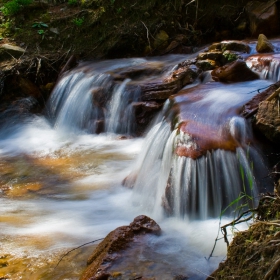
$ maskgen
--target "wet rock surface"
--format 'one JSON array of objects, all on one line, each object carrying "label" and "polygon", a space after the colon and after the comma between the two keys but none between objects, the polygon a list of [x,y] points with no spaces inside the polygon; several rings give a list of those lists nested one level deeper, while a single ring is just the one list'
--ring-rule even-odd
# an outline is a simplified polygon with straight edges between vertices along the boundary
[{"label": "wet rock surface", "polygon": [[211,73],[213,80],[227,83],[232,82],[237,82],[254,80],[259,78],[258,74],[255,73],[251,70],[248,67],[244,61],[237,60],[222,67],[220,67],[212,71]]},{"label": "wet rock surface", "polygon": [[153,81],[149,83],[144,84],[140,84],[141,92],[142,92],[141,97],[143,101],[156,100],[164,100],[168,99],[171,95],[176,93],[183,87],[188,84],[192,84],[201,72],[195,65],[179,65],[177,70],[175,70],[167,77],[160,81]]},{"label": "wet rock surface", "polygon": [[142,215],[135,218],[133,222],[128,226],[124,226],[120,227],[109,233],[106,237],[97,247],[93,253],[89,258],[87,262],[88,266],[83,274],[80,279],[83,280],[94,280],[109,279],[113,275],[109,272],[109,268],[113,266],[117,262],[121,260],[125,250],[132,246],[135,242],[139,242],[140,239],[146,234],[151,234],[160,235],[161,230],[158,224],[153,220],[146,216]]}]

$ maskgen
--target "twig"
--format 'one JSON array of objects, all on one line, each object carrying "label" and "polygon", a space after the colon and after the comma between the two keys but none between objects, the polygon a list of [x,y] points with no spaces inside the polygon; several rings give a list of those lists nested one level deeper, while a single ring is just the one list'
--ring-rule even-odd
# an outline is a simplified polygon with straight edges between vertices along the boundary
[{"label": "twig", "polygon": [[149,31],[147,27],[143,21],[141,21],[145,28],[146,28],[147,32],[147,38],[149,45],[150,53],[152,49],[151,46],[149,38]]},{"label": "twig", "polygon": [[54,271],[65,256],[66,256],[71,252],[84,246],[90,244],[104,239],[105,238],[102,238],[89,242],[86,243],[81,245],[80,246],[73,249],[64,254],[60,259],[57,264],[54,268]]},{"label": "twig", "polygon": [[229,242],[227,236],[227,227],[230,226],[234,226],[234,225],[249,221],[250,220],[253,218],[253,214],[246,218],[241,220],[242,217],[247,214],[251,212],[255,212],[259,209],[257,208],[253,208],[255,209],[249,209],[242,213],[239,217],[235,219],[231,222],[222,226],[221,229],[221,230],[223,234],[225,243],[229,246]]},{"label": "twig", "polygon": [[215,241],[214,245],[211,252],[209,256],[206,260],[209,261],[209,260],[213,255],[213,253],[214,251],[218,240],[219,240],[221,239],[217,237],[219,237],[219,235],[221,224],[221,217],[220,217],[218,229],[218,231]]}]

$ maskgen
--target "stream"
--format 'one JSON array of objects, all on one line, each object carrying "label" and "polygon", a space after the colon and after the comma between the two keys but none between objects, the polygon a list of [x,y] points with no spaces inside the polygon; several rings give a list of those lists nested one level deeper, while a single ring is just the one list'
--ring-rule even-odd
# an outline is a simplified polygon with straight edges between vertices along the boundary
[{"label": "stream", "polygon": [[[211,81],[209,76],[186,87],[164,104],[162,108],[142,138],[136,135],[132,104],[141,98],[138,90],[129,91],[129,85],[164,78],[179,62],[194,58],[195,54],[186,56],[177,55],[145,59],[141,58],[93,62],[81,62],[78,67],[65,74],[58,82],[47,105],[44,115],[12,116],[0,130],[0,279],[40,279],[45,280],[78,279],[86,266],[86,261],[96,245],[90,244],[68,253],[61,261],[63,255],[82,244],[103,238],[118,226],[127,225],[137,216],[144,214],[154,219],[163,230],[162,236],[147,236],[147,246],[141,248],[121,267],[126,273],[125,279],[134,279],[137,275],[158,279],[172,279],[177,275],[184,275],[192,279],[205,279],[226,256],[226,245],[221,239],[217,243],[213,257],[208,260],[219,230],[219,214],[245,189],[239,168],[245,170],[246,178],[252,181],[248,186],[253,204],[258,202],[258,193],[273,190],[271,182],[263,180],[268,173],[264,157],[248,123],[238,115],[238,110],[257,93],[257,89],[267,87],[278,79],[278,65],[261,70],[261,80],[226,85]],[[207,151],[202,157],[195,159],[174,154],[175,147],[193,145],[192,139],[186,139],[185,134],[175,133],[168,119],[169,113],[175,106],[180,108],[182,117],[190,123],[202,124],[187,127],[190,131],[208,136],[230,134],[238,146],[235,151],[220,148]],[[136,79],[126,79],[117,84],[113,83],[112,74],[122,69],[146,64],[161,68],[158,72]],[[105,91],[108,101],[102,110],[91,101],[93,91],[101,87]],[[222,216],[222,224],[232,221],[232,209]],[[104,132],[95,135],[100,119],[104,120]],[[172,196],[166,189],[167,182],[172,187]]]}]

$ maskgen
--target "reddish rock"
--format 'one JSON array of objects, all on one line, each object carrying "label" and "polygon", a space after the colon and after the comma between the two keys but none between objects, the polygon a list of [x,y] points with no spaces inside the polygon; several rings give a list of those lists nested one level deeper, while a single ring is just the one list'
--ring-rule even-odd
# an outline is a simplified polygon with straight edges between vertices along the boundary
[{"label": "reddish rock", "polygon": [[237,141],[233,138],[231,134],[228,132],[221,133],[217,128],[197,122],[193,121],[183,121],[178,129],[185,135],[181,137],[182,141],[178,141],[175,149],[175,153],[179,156],[189,157],[193,159],[196,159],[207,153],[207,151],[215,150],[220,149],[232,151],[235,151],[238,145]]},{"label": "reddish rock", "polygon": [[279,17],[277,8],[276,3],[276,1],[272,0],[267,2],[253,1],[249,2],[246,6],[246,10],[249,18],[250,25],[250,29],[252,36],[257,36],[260,34],[265,34],[266,36],[270,36],[277,35],[279,31]]},{"label": "reddish rock", "polygon": [[221,67],[220,67],[212,71],[211,73],[213,80],[223,82],[240,82],[245,81],[254,80],[259,78],[258,74],[254,73],[253,71],[249,69],[244,61],[238,60]]},{"label": "reddish rock", "polygon": [[124,226],[120,227],[109,233],[106,237],[97,247],[89,258],[87,262],[88,266],[82,275],[80,280],[107,280],[111,275],[109,269],[116,261],[121,261],[123,252],[129,247],[133,246],[133,243],[142,238],[146,234],[154,234],[159,235],[161,232],[159,225],[153,220],[146,216],[142,215],[135,218],[133,222],[128,226]]}]

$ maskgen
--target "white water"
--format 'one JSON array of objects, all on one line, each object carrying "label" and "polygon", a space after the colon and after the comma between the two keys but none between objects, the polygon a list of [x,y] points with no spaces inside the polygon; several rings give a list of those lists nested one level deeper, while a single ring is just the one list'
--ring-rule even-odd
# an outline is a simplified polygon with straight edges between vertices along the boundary
[{"label": "white water", "polygon": [[[32,262],[31,269],[37,264],[36,259],[41,262],[41,255],[61,256],[67,250],[93,240],[104,237],[112,230],[121,225],[128,225],[137,215],[144,214],[157,218],[149,209],[134,204],[132,190],[122,187],[121,182],[131,171],[132,163],[140,152],[143,139],[118,140],[118,135],[75,135],[70,136],[63,131],[54,130],[43,117],[30,120],[27,124],[17,127],[16,131],[0,141],[1,156],[4,158],[16,156],[18,158],[23,154],[28,156],[35,160],[49,157],[56,159],[63,157],[74,158],[78,155],[90,155],[90,167],[88,161],[78,163],[71,172],[82,171],[83,176],[56,183],[45,192],[29,192],[24,196],[17,196],[7,197],[3,194],[0,200],[1,205],[0,212],[1,234],[1,254],[10,254],[17,258],[23,258]],[[204,258],[210,254],[218,229],[218,220],[197,221],[187,222],[179,219],[162,217],[157,220],[163,230],[162,237],[150,237],[149,242],[150,251],[143,257],[135,258],[135,267],[141,266],[141,262],[153,261],[157,258],[156,263],[167,262],[172,269],[164,272],[167,276],[160,279],[169,279],[177,273],[192,276],[192,279],[204,279],[203,273],[209,274],[225,256],[225,244],[220,241],[215,252],[216,257],[207,262]],[[23,279],[38,279],[31,274],[15,269],[9,273],[14,280],[23,275]],[[15,173],[14,180],[6,183],[12,190],[17,188],[22,175]],[[46,276],[39,279],[64,279],[58,276],[49,278],[51,274],[45,272]],[[59,269],[67,273],[67,259]],[[42,175],[38,174],[28,180],[40,181]],[[56,261],[50,264],[50,269],[54,268]],[[58,169],[53,171],[63,174],[62,170]],[[52,180],[49,175],[42,180]],[[39,168],[35,164],[29,168]],[[20,218],[19,223],[13,221]],[[207,234],[203,233],[207,227]],[[206,238],[210,242],[203,242]],[[38,237],[41,241],[38,246]],[[87,255],[84,259],[85,266]]]},{"label": "white water", "polygon": [[[118,226],[129,224],[137,215],[145,214],[156,220],[164,231],[161,237],[149,237],[148,244],[150,250],[147,254],[135,256],[135,269],[147,261],[156,260],[157,266],[164,265],[166,270],[162,269],[160,279],[171,279],[176,274],[189,275],[191,279],[203,279],[215,269],[226,253],[226,247],[222,240],[218,242],[214,255],[209,262],[205,260],[210,254],[218,231],[219,220],[208,217],[218,216],[222,208],[240,193],[240,175],[238,169],[241,162],[246,171],[248,167],[246,139],[250,136],[244,122],[232,113],[222,124],[241,144],[238,161],[233,153],[217,150],[197,160],[174,156],[173,152],[176,140],[188,144],[176,131],[172,132],[168,123],[161,120],[153,127],[145,139],[131,139],[119,140],[113,120],[106,130],[112,133],[96,135],[86,133],[95,131],[94,122],[101,113],[91,104],[91,91],[101,86],[114,95],[116,102],[111,103],[107,120],[117,119],[121,109],[115,107],[125,92],[127,81],[113,89],[108,75],[103,73],[111,69],[144,62],[140,60],[126,60],[105,64],[99,68],[93,65],[92,71],[84,70],[62,78],[50,99],[49,109],[50,121],[43,117],[32,117],[19,124],[12,124],[1,133],[0,146],[0,155],[4,163],[1,167],[2,185],[0,216],[0,238],[2,245],[1,254],[11,254],[13,259],[35,257],[50,253],[52,258],[61,256],[63,252],[87,242],[103,237]],[[216,124],[220,122],[219,114],[223,115],[229,105],[238,106],[251,98],[247,93],[259,87],[270,84],[264,81],[227,86],[230,90],[215,89],[198,104],[200,108],[212,104],[211,114],[207,117],[204,110],[200,116],[196,106],[186,114]],[[170,218],[165,215],[162,205],[166,184],[172,170],[171,183],[174,187],[174,213]],[[32,278],[32,265],[29,274],[17,268],[6,273],[6,268],[0,268],[5,273],[16,279],[67,279],[62,276],[50,276],[49,270],[45,271],[43,276]],[[121,186],[122,180],[131,173],[126,182],[129,185],[137,175],[133,190]],[[31,183],[35,183],[41,187],[22,193]],[[260,157],[257,149],[251,148],[250,157]],[[65,262],[61,269],[63,273],[73,269]],[[222,207],[223,193],[218,192],[222,187],[228,196]],[[125,124],[126,132],[120,129],[120,133],[127,133],[132,126]],[[174,58],[170,58],[166,65],[167,70]],[[223,217],[222,223],[226,223],[230,218]],[[201,175],[194,180],[193,172]],[[199,195],[193,192],[197,184]],[[193,190],[191,194],[187,195],[187,189]],[[214,200],[208,197],[210,190]],[[207,167],[207,162],[212,162],[212,165]],[[201,172],[208,169],[209,174]],[[194,218],[205,219],[199,221]],[[72,275],[73,279],[79,278]],[[218,104],[212,105],[218,100]]]}]

